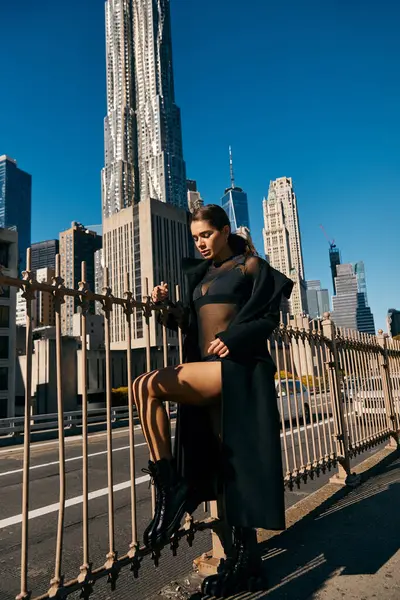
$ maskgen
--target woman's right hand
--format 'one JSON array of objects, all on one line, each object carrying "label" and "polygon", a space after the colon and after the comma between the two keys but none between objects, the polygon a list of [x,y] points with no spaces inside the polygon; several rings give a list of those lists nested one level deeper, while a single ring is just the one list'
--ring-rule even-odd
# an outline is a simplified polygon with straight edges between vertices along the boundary
[{"label": "woman's right hand", "polygon": [[163,282],[161,282],[161,284],[155,287],[152,292],[151,297],[152,301],[155,303],[159,302],[163,302],[167,300],[169,295],[168,288],[168,284]]}]

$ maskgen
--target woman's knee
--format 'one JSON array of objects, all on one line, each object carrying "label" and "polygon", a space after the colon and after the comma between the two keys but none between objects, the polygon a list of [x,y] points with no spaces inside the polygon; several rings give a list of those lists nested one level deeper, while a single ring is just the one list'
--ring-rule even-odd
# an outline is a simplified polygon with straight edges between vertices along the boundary
[{"label": "woman's knee", "polygon": [[143,389],[144,385],[146,388],[146,378],[147,374],[142,374],[137,377],[133,382],[132,386],[133,390],[133,395],[135,403],[137,404],[142,400],[143,396]]}]

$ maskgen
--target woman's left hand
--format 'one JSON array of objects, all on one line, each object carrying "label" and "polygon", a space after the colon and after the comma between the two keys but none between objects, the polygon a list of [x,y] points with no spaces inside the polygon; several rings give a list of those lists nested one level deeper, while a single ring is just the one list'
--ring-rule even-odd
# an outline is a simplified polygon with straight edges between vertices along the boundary
[{"label": "woman's left hand", "polygon": [[211,342],[209,347],[208,350],[208,354],[213,354],[217,355],[222,358],[223,358],[229,355],[229,350],[227,346],[219,339],[215,339],[215,340]]}]

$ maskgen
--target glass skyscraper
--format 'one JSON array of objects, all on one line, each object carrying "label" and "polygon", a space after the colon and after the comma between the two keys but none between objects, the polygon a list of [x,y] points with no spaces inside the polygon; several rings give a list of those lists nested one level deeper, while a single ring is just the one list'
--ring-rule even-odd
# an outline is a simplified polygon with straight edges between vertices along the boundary
[{"label": "glass skyscraper", "polygon": [[337,268],[341,263],[340,251],[335,244],[332,243],[330,246],[329,252],[330,266],[332,275],[333,291],[336,295],[336,286]]},{"label": "glass skyscraper", "polygon": [[31,244],[31,175],[19,169],[15,160],[5,155],[0,156],[0,228],[9,229],[16,229],[18,233],[18,248],[19,260],[18,271],[19,273],[26,268],[26,253],[27,249]]},{"label": "glass skyscraper", "polygon": [[231,186],[225,190],[224,195],[221,200],[222,207],[228,215],[230,222],[232,233],[236,232],[240,227],[245,227],[250,230],[249,216],[248,211],[248,201],[246,192],[244,192],[242,188],[235,186],[233,170],[232,152],[231,147],[229,147],[230,167],[230,172]]},{"label": "glass skyscraper", "polygon": [[224,195],[221,200],[222,206],[228,215],[231,226],[231,231],[234,232],[240,227],[246,227],[250,230],[249,220],[247,195],[239,186],[234,188],[227,188]]}]

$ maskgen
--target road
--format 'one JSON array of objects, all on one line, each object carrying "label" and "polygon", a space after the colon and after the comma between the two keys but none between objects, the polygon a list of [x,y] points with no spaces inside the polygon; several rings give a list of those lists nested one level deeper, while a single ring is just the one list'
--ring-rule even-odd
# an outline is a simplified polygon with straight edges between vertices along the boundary
[{"label": "road", "polygon": [[[34,443],[31,450],[29,544],[29,588],[34,591],[34,596],[47,591],[50,580],[53,575],[59,487],[57,442]],[[18,447],[0,450],[0,573],[0,600],[12,600],[19,591],[20,537],[21,533],[22,449]],[[197,535],[192,549],[184,541],[178,550],[178,557],[173,557],[169,549],[163,551],[159,569],[155,569],[149,557],[143,561],[139,579],[134,581],[132,574],[126,569],[122,571],[117,582],[118,600],[132,597],[143,598],[155,593],[167,582],[190,571],[192,560],[210,548],[210,535],[208,531]],[[66,581],[77,576],[82,559],[82,497],[82,471],[81,438],[66,439],[66,501],[63,570]],[[108,548],[106,435],[102,433],[91,435],[89,445],[89,472],[90,558],[95,568],[104,563]],[[131,541],[130,520],[129,441],[127,429],[113,431],[113,441],[115,524],[115,545],[120,555],[125,554]],[[139,427],[135,431],[137,514],[139,540],[150,518],[151,510],[151,495],[148,478],[140,470],[147,466],[148,450]],[[301,489],[286,493],[286,503],[288,507],[325,483],[332,473],[326,473],[304,485]],[[100,580],[95,587],[95,597],[101,599],[115,598],[105,580]],[[79,598],[79,592],[71,596],[74,600]],[[199,508],[199,516],[204,513]]]}]

